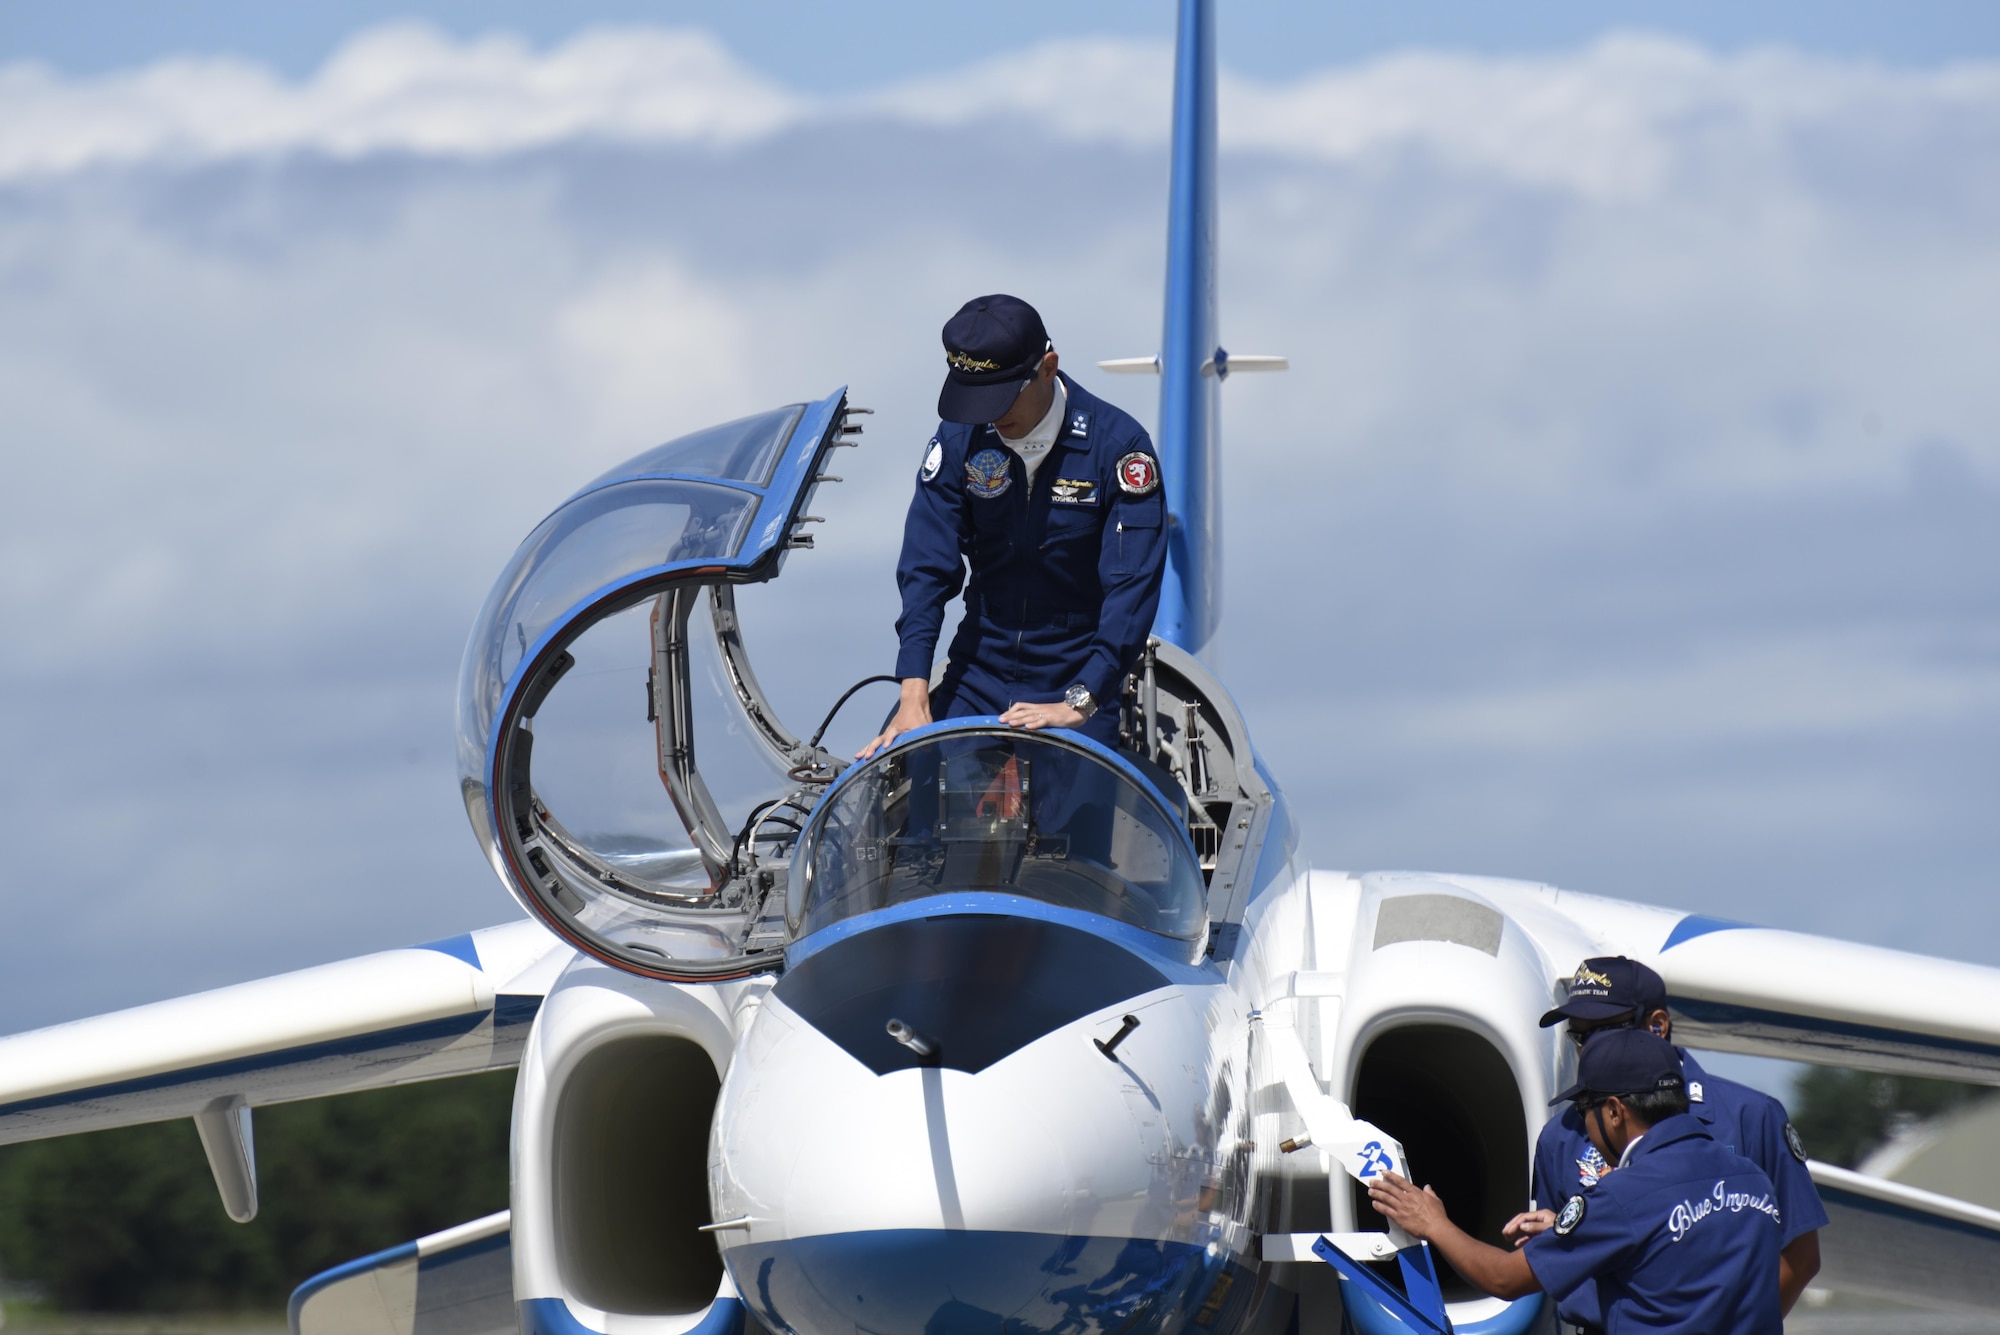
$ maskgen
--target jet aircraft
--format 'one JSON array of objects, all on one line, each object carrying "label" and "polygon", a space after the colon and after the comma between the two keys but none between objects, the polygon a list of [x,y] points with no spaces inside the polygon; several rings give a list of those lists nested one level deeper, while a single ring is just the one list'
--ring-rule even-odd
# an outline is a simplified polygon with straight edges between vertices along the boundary
[{"label": "jet aircraft", "polygon": [[[1121,745],[964,719],[920,729],[864,764],[842,760],[780,718],[753,669],[736,595],[810,556],[813,494],[864,428],[844,389],[667,442],[582,487],[529,534],[494,586],[467,643],[459,691],[458,750],[465,806],[485,856],[529,916],[499,927],[0,1039],[0,1143],[187,1116],[195,1121],[225,1210],[240,1221],[257,1212],[256,1107],[516,1066],[510,1209],[307,1279],[290,1303],[297,1335],[740,1335],[754,1326],[786,1335],[1242,1335],[1300,1329],[1517,1331],[1545,1328],[1545,1301],[1482,1298],[1371,1213],[1364,1183],[1390,1167],[1435,1186],[1460,1225],[1489,1241],[1527,1201],[1533,1137],[1575,1056],[1539,1019],[1580,958],[1625,953],[1666,977],[1679,1038],[1701,1048],[2000,1084],[2000,971],[1484,876],[1308,869],[1289,808],[1225,686],[1203,660],[1218,638],[1219,393],[1229,374],[1283,363],[1228,354],[1217,339],[1214,269],[1216,71],[1211,0],[1181,0],[1178,15],[1165,315],[1160,353],[1106,365],[1160,376],[1162,465],[1175,530],[1157,632],[1121,700]],[[1943,1306],[2000,1307],[2000,1213],[1813,1163],[1834,1223],[1823,1232],[1825,1284]]]}]

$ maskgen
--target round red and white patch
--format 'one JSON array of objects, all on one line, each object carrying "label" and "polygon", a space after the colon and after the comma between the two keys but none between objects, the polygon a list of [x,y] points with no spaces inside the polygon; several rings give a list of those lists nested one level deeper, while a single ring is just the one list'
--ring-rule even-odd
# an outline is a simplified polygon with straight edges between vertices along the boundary
[{"label": "round red and white patch", "polygon": [[1152,493],[1159,486],[1159,476],[1156,461],[1145,452],[1134,451],[1117,460],[1116,471],[1121,489],[1129,494],[1142,496]]}]

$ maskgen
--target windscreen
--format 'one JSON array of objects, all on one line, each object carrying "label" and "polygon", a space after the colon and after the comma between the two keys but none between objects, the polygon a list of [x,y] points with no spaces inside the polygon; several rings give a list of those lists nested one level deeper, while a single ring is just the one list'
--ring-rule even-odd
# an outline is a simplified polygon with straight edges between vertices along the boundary
[{"label": "windscreen", "polygon": [[815,815],[793,864],[789,915],[796,936],[875,909],[931,896],[977,890],[1006,893],[1100,915],[1185,941],[1199,935],[1205,915],[1204,883],[1185,832],[1153,794],[1122,770],[1080,746],[1043,735],[1006,729],[943,733],[880,756],[842,783]]}]

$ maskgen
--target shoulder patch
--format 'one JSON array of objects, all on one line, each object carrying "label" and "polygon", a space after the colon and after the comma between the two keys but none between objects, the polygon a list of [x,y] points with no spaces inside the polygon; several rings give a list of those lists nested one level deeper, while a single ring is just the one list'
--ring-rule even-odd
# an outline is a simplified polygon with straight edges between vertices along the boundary
[{"label": "shoulder patch", "polygon": [[1159,475],[1157,465],[1152,456],[1142,451],[1133,451],[1121,457],[1116,463],[1115,471],[1121,489],[1129,494],[1139,496],[1149,495],[1159,487]]},{"label": "shoulder patch", "polygon": [[1008,490],[1013,480],[1009,466],[1010,458],[1008,452],[999,448],[989,447],[972,454],[966,461],[966,488],[972,495],[984,499],[996,498]]},{"label": "shoulder patch", "polygon": [[1801,1137],[1789,1120],[1784,1127],[1783,1133],[1786,1144],[1790,1152],[1796,1160],[1802,1164],[1807,1163],[1808,1155]]},{"label": "shoulder patch", "polygon": [[1068,433],[1071,437],[1080,438],[1087,438],[1089,429],[1090,415],[1089,411],[1079,411],[1071,413]]},{"label": "shoulder patch", "polygon": [[1584,1219],[1587,1209],[1586,1198],[1581,1194],[1569,1198],[1558,1215],[1553,1228],[1556,1235],[1565,1237],[1574,1231]]},{"label": "shoulder patch", "polygon": [[1704,1101],[1702,1081],[1693,1081],[1688,1083],[1687,1094],[1690,1102],[1699,1103]]},{"label": "shoulder patch", "polygon": [[939,472],[943,457],[942,446],[939,438],[934,437],[930,440],[920,473],[921,479],[926,482],[933,480]]}]

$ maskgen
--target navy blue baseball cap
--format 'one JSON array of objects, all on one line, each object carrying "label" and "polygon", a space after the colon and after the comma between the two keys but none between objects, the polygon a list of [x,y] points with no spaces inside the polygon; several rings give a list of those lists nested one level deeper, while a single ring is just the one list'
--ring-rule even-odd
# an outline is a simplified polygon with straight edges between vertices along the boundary
[{"label": "navy blue baseball cap", "polygon": [[949,373],[938,400],[938,416],[948,422],[983,425],[1004,416],[1023,387],[1035,376],[1046,353],[1053,348],[1038,312],[1026,302],[1007,294],[994,294],[969,300],[945,325],[941,334]]},{"label": "navy blue baseball cap", "polygon": [[1582,1050],[1575,1083],[1551,1100],[1551,1106],[1585,1097],[1623,1096],[1675,1089],[1683,1084],[1680,1058],[1670,1043],[1646,1029],[1624,1028],[1593,1033]]},{"label": "navy blue baseball cap", "polygon": [[1563,1004],[1545,1013],[1540,1020],[1541,1027],[1548,1027],[1565,1020],[1598,1022],[1628,1015],[1637,1023],[1666,1004],[1666,990],[1663,978],[1650,968],[1624,956],[1587,958],[1567,982],[1568,995]]}]

